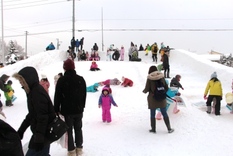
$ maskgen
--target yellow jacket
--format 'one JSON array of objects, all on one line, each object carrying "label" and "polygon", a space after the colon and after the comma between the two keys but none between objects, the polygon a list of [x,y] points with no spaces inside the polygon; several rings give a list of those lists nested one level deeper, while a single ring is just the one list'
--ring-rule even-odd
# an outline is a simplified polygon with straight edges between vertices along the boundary
[{"label": "yellow jacket", "polygon": [[204,95],[207,95],[209,91],[209,95],[213,95],[222,96],[222,89],[221,82],[219,81],[215,81],[214,83],[214,80],[210,80],[207,85],[205,91]]}]

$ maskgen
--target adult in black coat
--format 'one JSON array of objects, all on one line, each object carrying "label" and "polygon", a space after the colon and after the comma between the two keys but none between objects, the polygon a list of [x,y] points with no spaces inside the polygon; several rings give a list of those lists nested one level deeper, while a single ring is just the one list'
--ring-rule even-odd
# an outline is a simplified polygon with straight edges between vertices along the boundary
[{"label": "adult in black coat", "polygon": [[80,50],[83,50],[84,38],[83,36],[80,40],[79,45],[80,43]]},{"label": "adult in black coat", "polygon": [[162,61],[163,59],[163,63],[164,75],[165,78],[170,78],[169,75],[170,70],[169,59],[169,52],[167,51],[165,51],[165,54],[161,57],[163,57]]},{"label": "adult in black coat", "polygon": [[98,47],[96,42],[93,47],[94,52],[98,51]]},{"label": "adult in black coat", "polygon": [[23,153],[22,147],[21,140],[17,132],[8,124],[7,123],[0,119],[0,155],[3,156],[21,156],[25,155]]},{"label": "adult in black coat", "polygon": [[[66,124],[67,124],[69,128],[67,132],[68,132],[68,154],[73,155],[78,154],[79,156],[82,151],[83,145],[82,124],[83,112],[85,107],[86,99],[86,83],[83,77],[79,75],[76,74],[74,62],[70,59],[66,59],[68,60],[64,61],[63,67],[65,71],[64,76],[58,79],[58,80],[55,91],[54,100],[54,104],[55,112],[64,116]],[[74,142],[73,135],[73,128],[74,130],[75,137],[75,141]]]},{"label": "adult in black coat", "polygon": [[26,130],[29,126],[32,132],[32,134],[31,138],[29,142],[29,150],[28,150],[26,155],[38,155],[49,156],[50,143],[51,143],[46,137],[46,132],[48,124],[52,122],[55,117],[55,113],[52,102],[48,94],[45,90],[39,83],[39,79],[38,74],[35,68],[33,67],[24,67],[24,68],[19,71],[19,72],[14,74],[13,77],[19,80],[19,81],[26,93],[27,97],[27,101],[28,113],[25,118],[21,125],[17,131],[21,139],[23,138],[23,135]]},{"label": "adult in black coat", "polygon": [[74,49],[76,45],[75,37],[74,36],[71,40],[71,44],[72,52],[74,52]]}]

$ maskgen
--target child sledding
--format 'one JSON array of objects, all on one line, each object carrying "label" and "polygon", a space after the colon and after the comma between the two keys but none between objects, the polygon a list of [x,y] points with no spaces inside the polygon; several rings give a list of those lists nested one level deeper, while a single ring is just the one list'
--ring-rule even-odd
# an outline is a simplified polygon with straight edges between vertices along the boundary
[{"label": "child sledding", "polygon": [[98,66],[96,62],[96,61],[93,60],[91,66],[90,67],[90,71],[99,71],[101,69],[99,68],[98,67]]}]

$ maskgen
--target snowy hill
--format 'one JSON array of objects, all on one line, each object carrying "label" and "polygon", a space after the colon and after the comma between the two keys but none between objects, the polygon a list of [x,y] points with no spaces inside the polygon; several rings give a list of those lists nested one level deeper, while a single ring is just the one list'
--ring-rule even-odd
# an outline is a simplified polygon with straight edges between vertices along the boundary
[{"label": "snowy hill", "polygon": [[[127,53],[125,55],[125,61],[105,61],[105,52],[100,52],[101,60],[97,63],[101,71],[95,72],[88,71],[92,62],[87,61],[79,62],[76,60],[75,64],[77,73],[84,77],[88,86],[100,81],[112,78],[116,78],[121,79],[122,76],[128,77],[134,81],[134,86],[130,88],[118,86],[112,86],[114,100],[115,100],[119,107],[112,107],[111,111],[113,120],[110,124],[102,123],[101,116],[101,109],[98,108],[98,100],[102,87],[98,93],[88,93],[86,106],[83,119],[84,151],[83,156],[148,156],[181,156],[185,155],[192,156],[204,156],[209,155],[216,156],[220,155],[231,156],[232,152],[230,146],[233,139],[232,125],[231,124],[233,116],[229,112],[225,106],[226,104],[223,96],[221,111],[221,116],[210,115],[206,113],[204,104],[203,95],[205,87],[212,73],[216,71],[223,87],[223,93],[231,92],[231,86],[233,69],[211,61],[200,56],[180,49],[171,50],[170,61],[170,76],[173,77],[178,73],[182,76],[181,80],[184,90],[181,90],[181,95],[185,100],[187,107],[180,107],[180,112],[177,114],[169,114],[171,122],[171,126],[175,129],[174,133],[168,134],[163,120],[157,121],[156,129],[157,133],[153,135],[147,131],[150,129],[149,111],[147,105],[147,95],[141,92],[144,88],[149,67],[154,64],[152,61],[151,55],[145,56],[144,52],[140,52],[139,57],[142,58],[142,62],[128,62]],[[59,51],[49,51],[40,53],[28,59],[0,69],[0,74],[6,74],[11,75],[26,66],[34,66],[38,70],[39,74],[46,74],[51,84],[49,91],[52,101],[54,92],[53,78],[57,74],[63,71],[62,65],[67,53]],[[6,121],[16,129],[18,128],[27,113],[26,102],[26,96],[19,83],[15,79],[10,78],[13,82],[13,87],[18,98],[14,103],[14,107],[8,107],[4,106],[4,111],[7,117]],[[50,152],[52,156],[65,156],[67,152],[59,145],[53,142]],[[26,144],[30,137],[31,133],[28,128],[21,143]],[[3,96],[0,100],[5,101]]]}]

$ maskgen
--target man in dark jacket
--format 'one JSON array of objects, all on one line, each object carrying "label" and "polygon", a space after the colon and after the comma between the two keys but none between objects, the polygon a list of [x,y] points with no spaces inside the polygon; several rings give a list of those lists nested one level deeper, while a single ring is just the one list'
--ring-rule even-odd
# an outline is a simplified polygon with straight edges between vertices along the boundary
[{"label": "man in dark jacket", "polygon": [[29,150],[28,150],[26,155],[30,156],[33,155],[38,155],[49,156],[50,143],[51,143],[46,137],[46,133],[47,127],[50,122],[52,122],[55,117],[55,112],[53,107],[52,102],[48,94],[44,89],[39,83],[39,79],[37,71],[32,67],[25,67],[18,72],[13,75],[14,78],[18,79],[22,87],[25,91],[27,96],[27,101],[28,113],[25,118],[21,125],[17,131],[21,139],[23,138],[23,135],[27,128],[30,126],[32,132],[32,136],[29,143]]},{"label": "man in dark jacket", "polygon": [[79,44],[80,46],[80,50],[83,50],[84,38],[83,36],[80,40]]},{"label": "man in dark jacket", "polygon": [[[68,155],[76,155],[76,154],[80,155],[82,152],[83,145],[82,124],[83,112],[85,107],[86,99],[86,83],[83,77],[76,74],[74,62],[70,59],[66,59],[68,60],[64,61],[63,67],[65,71],[64,76],[59,78],[59,79],[56,86],[54,98],[54,104],[55,112],[63,115],[65,119],[65,121],[69,128],[67,132],[68,132]],[[75,138],[75,142],[74,144],[73,134],[73,130],[74,128]]]}]

